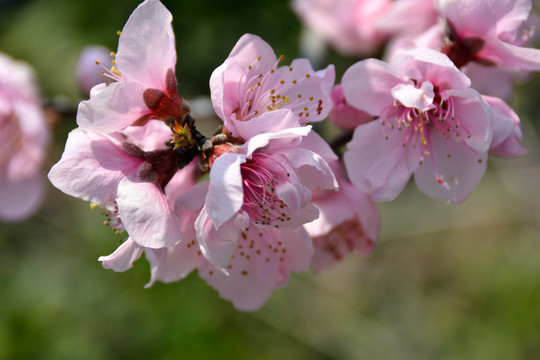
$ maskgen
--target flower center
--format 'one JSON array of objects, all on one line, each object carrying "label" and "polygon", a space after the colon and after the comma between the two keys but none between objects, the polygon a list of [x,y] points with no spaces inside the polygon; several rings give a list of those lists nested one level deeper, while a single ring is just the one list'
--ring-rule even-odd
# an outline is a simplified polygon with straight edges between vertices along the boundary
[{"label": "flower center", "polygon": [[446,19],[443,35],[444,43],[441,52],[447,55],[452,61],[456,67],[461,68],[470,62],[473,61],[485,66],[491,66],[495,65],[492,61],[478,57],[477,53],[483,49],[485,42],[481,37],[461,37],[450,20]]},{"label": "flower center", "polygon": [[[259,73],[255,70],[257,62],[261,60],[260,56],[244,71],[245,83],[245,92],[240,100],[239,108],[235,111],[237,120],[246,121],[263,113],[284,108],[291,109],[299,118],[305,118],[307,122],[310,116],[316,115],[320,115],[323,109],[323,100],[317,97],[317,94],[309,87],[316,88],[316,86],[309,83],[314,80],[311,73],[304,73],[305,69],[294,70],[292,66],[283,66],[278,68],[279,62],[283,60],[285,56],[281,55],[271,69],[265,73]],[[302,70],[301,76],[297,73]]]},{"label": "flower center", "polygon": [[139,126],[144,125],[151,119],[166,120],[171,117],[175,119],[182,120],[184,114],[184,110],[182,106],[182,100],[177,91],[177,84],[174,72],[172,69],[168,69],[165,80],[165,91],[158,89],[148,88],[143,93],[143,100],[150,112],[142,116],[131,125]]},{"label": "flower center", "polygon": [[[381,115],[383,125],[386,139],[389,139],[388,131],[395,131],[406,132],[402,139],[402,146],[405,148],[410,146],[414,149],[421,148],[421,154],[420,163],[424,162],[424,156],[429,156],[432,151],[432,147],[430,139],[430,131],[436,131],[442,134],[447,142],[449,152],[447,156],[451,158],[451,152],[452,148],[451,141],[460,141],[463,139],[470,138],[470,133],[460,122],[459,118],[455,116],[454,107],[454,102],[452,97],[445,98],[440,94],[439,90],[436,86],[433,90],[434,97],[432,103],[421,111],[416,107],[408,107],[402,104],[399,100],[395,100],[393,106],[386,107]],[[415,80],[414,84],[419,84]]]},{"label": "flower center", "polygon": [[269,170],[268,162],[273,168],[282,169],[288,178],[289,175],[278,161],[265,154],[257,153],[241,165],[241,172],[243,181],[244,199],[243,209],[250,217],[253,222],[258,225],[279,228],[281,223],[291,220],[290,210],[284,202],[276,195],[276,188],[281,181],[278,175]]}]

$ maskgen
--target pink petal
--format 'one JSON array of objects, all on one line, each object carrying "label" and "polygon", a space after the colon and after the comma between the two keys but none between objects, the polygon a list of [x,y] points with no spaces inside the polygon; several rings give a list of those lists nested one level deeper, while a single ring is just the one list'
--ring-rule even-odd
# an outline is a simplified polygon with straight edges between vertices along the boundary
[{"label": "pink petal", "polygon": [[390,66],[380,60],[372,59],[368,59],[359,62],[353,65],[347,70],[343,76],[342,81],[343,90],[347,101],[351,106],[377,116],[386,107],[393,104],[394,99],[389,90],[399,83],[404,81]]},{"label": "pink petal", "polygon": [[165,89],[165,79],[168,69],[175,69],[176,60],[175,39],[171,24],[172,20],[172,15],[159,0],[146,0],[134,10],[123,29],[120,36],[116,61],[118,69],[122,74],[123,79],[130,82],[134,81],[140,84],[145,88]]},{"label": "pink petal", "polygon": [[236,61],[232,58],[227,58],[225,62],[213,71],[210,78],[210,83],[211,99],[213,107],[217,115],[225,122],[225,126],[237,137],[235,126],[236,121],[231,121],[231,117],[234,113],[241,105],[238,100],[242,97],[240,84],[244,75],[244,71]]},{"label": "pink petal", "polygon": [[412,84],[399,84],[392,88],[391,91],[393,97],[406,107],[415,108],[422,112],[434,107],[433,102],[434,97],[433,86],[430,82],[424,81],[421,88],[417,88]]},{"label": "pink petal", "polygon": [[484,100],[490,105],[493,113],[493,122],[494,128],[493,135],[493,139],[490,146],[489,152],[494,155],[507,158],[515,157],[523,155],[528,151],[522,147],[519,141],[523,139],[519,116],[505,103],[505,102],[498,98],[483,96]]},{"label": "pink petal", "polygon": [[[270,70],[276,63],[277,59],[271,46],[258,36],[251,34],[244,34],[238,41],[229,55],[229,58],[234,58],[235,62],[243,69],[247,69],[251,65],[254,73],[264,73]],[[261,58],[257,60],[258,56]]]},{"label": "pink petal", "polygon": [[273,229],[260,229],[255,228],[246,230],[238,240],[239,245],[245,245],[237,249],[229,264],[227,276],[210,268],[199,270],[199,276],[219,291],[221,297],[233,302],[234,308],[244,311],[253,311],[259,309],[271,294],[274,288],[285,286],[288,281],[290,271],[302,272],[307,269],[313,253],[313,249],[310,238],[304,230],[300,228],[296,231],[286,232]]},{"label": "pink petal", "polygon": [[333,173],[328,164],[323,158],[316,153],[302,148],[295,148],[288,151],[282,151],[281,153],[286,156],[291,166],[296,169],[296,173],[301,179],[301,183],[305,186],[312,189],[317,189],[315,188],[337,190],[338,188],[338,184]]},{"label": "pink petal", "polygon": [[236,121],[235,126],[237,133],[236,135],[244,139],[248,140],[262,133],[275,133],[280,131],[299,127],[299,123],[297,117],[289,110],[284,109],[280,110],[277,110],[265,113],[255,117],[247,121]]},{"label": "pink petal", "polygon": [[[340,224],[355,217],[355,213],[352,211],[350,201],[344,193],[345,189],[341,187],[340,192],[324,191],[325,196],[313,200],[319,210],[319,218],[314,221],[304,225],[309,234],[313,237],[321,236],[329,232]],[[362,193],[358,189],[354,188],[358,193]]]},{"label": "pink petal", "polygon": [[[176,197],[176,201],[175,208],[178,214],[180,207],[191,211],[195,211],[200,209],[204,206],[206,196],[208,191],[209,183],[208,181],[203,181],[205,182],[198,183],[192,187],[187,191]],[[168,189],[166,189],[166,193],[168,193]]]},{"label": "pink petal", "polygon": [[315,72],[307,59],[296,59],[288,66],[283,66],[277,69],[274,75],[276,80],[274,84],[270,83],[266,86],[269,90],[272,89],[283,98],[289,100],[283,104],[281,108],[286,109],[290,109],[296,115],[307,121],[313,122],[320,121],[326,118],[332,107],[331,94],[331,89],[335,80],[335,70],[333,65],[319,72]]},{"label": "pink petal", "polygon": [[139,259],[143,252],[143,248],[130,239],[126,239],[111,255],[105,256],[101,256],[98,260],[102,262],[102,266],[106,269],[111,269],[117,272],[122,272],[132,268],[132,263],[138,259]]},{"label": "pink petal", "polygon": [[360,125],[373,120],[373,116],[364,111],[358,109],[351,106],[346,100],[343,92],[342,85],[337,85],[332,92],[332,100],[334,105],[329,115],[330,120],[340,128],[348,130],[352,130]]},{"label": "pink petal", "polygon": [[386,140],[380,120],[359,126],[355,131],[352,140],[348,145],[348,149],[344,155],[344,161],[350,180],[359,190],[368,194],[376,201],[386,201],[394,199],[404,188],[419,163],[420,155],[411,148],[404,149],[402,146],[404,133],[396,131],[389,131]]},{"label": "pink petal", "polygon": [[428,48],[416,48],[397,56],[392,59],[392,64],[395,68],[402,76],[424,82],[429,80],[433,85],[447,88],[462,90],[469,88],[470,84],[470,79],[458,69],[450,59],[444,54],[438,51]]},{"label": "pink petal", "polygon": [[[299,142],[300,138],[309,134],[311,130],[311,126],[304,126],[302,127],[298,127],[286,129],[271,133],[259,133],[247,141],[242,148],[242,152],[248,157],[250,157],[252,153],[258,149],[268,146],[268,151],[273,151],[277,149],[290,146],[294,142]],[[291,112],[286,116],[292,116]]]},{"label": "pink petal", "polygon": [[226,153],[214,161],[210,173],[210,183],[206,199],[206,208],[209,216],[216,230],[224,223],[233,217],[239,211],[243,204],[243,183],[240,169],[240,165],[246,161],[244,156],[240,154]]},{"label": "pink petal", "polygon": [[529,17],[532,7],[531,0],[508,0],[506,2],[508,7],[500,6],[499,3],[497,8],[501,13],[499,20],[497,24],[497,31],[499,34],[503,32],[512,31],[516,31]]},{"label": "pink petal", "polygon": [[459,119],[460,125],[469,132],[470,137],[464,140],[469,146],[481,152],[486,152],[489,148],[493,135],[493,121],[491,111],[488,105],[480,95],[473,89],[469,89],[462,91],[458,91],[450,90],[445,92],[443,96],[452,96],[454,103],[455,113],[455,117]]},{"label": "pink petal", "polygon": [[437,0],[438,6],[441,15],[451,20],[458,32],[460,36],[465,37],[474,34],[493,34],[495,31],[496,23],[500,16],[497,16],[499,9],[504,11],[513,0],[507,1],[481,0],[463,0],[461,1]]},{"label": "pink petal", "polygon": [[328,162],[332,162],[338,159],[337,155],[334,152],[328,143],[315,131],[311,131],[307,136],[302,137],[301,148],[311,151],[321,156],[324,160]]},{"label": "pink petal", "polygon": [[180,227],[178,219],[171,209],[164,193],[154,183],[141,182],[137,179],[133,178],[124,178],[118,186],[118,194],[117,203],[122,222],[126,230],[129,234],[132,240],[141,246],[152,248],[159,248],[173,246],[181,240]]},{"label": "pink petal", "polygon": [[146,249],[145,254],[151,268],[151,280],[144,286],[147,288],[153,285],[155,281],[160,281],[166,283],[177,281],[184,278],[196,268],[203,259],[199,249],[198,243],[194,239],[192,240],[187,238],[173,247],[158,249]]},{"label": "pink petal", "polygon": [[170,128],[163,121],[157,120],[150,120],[145,126],[131,126],[123,130],[120,134],[126,135],[129,139],[130,143],[137,146],[144,151],[151,151],[161,149],[166,149],[168,148],[166,144],[172,139]]},{"label": "pink petal", "polygon": [[341,185],[361,223],[367,237],[374,243],[378,240],[380,229],[380,217],[377,208],[369,196],[359,191],[348,183]]},{"label": "pink petal", "polygon": [[104,206],[112,204],[116,198],[117,188],[121,180],[130,174],[135,174],[142,161],[129,155],[108,137],[79,129],[75,129],[69,134],[65,150],[59,162],[53,166],[48,175],[49,179],[54,186],[69,195]]},{"label": "pink petal", "polygon": [[88,100],[80,102],[77,114],[77,123],[82,129],[108,133],[120,130],[130,125],[141,116],[145,114],[149,111],[144,102],[142,96],[145,88],[135,84],[128,86],[123,82],[116,82],[109,85]]},{"label": "pink petal", "polygon": [[229,275],[226,267],[230,259],[236,248],[238,238],[241,230],[234,225],[234,218],[221,225],[218,232],[215,227],[210,218],[205,204],[199,215],[195,222],[195,228],[198,242],[200,246],[202,253],[207,260],[224,274]]},{"label": "pink petal", "polygon": [[430,136],[432,146],[431,159],[425,161],[415,172],[415,181],[420,190],[432,197],[436,199],[443,200],[453,203],[458,203],[463,201],[470,195],[485,172],[487,164],[487,153],[478,151],[472,148],[465,142],[454,142],[452,145],[451,157],[447,157],[448,151],[447,141],[439,132],[431,131]]},{"label": "pink petal", "polygon": [[471,62],[462,69],[471,80],[471,87],[478,91],[480,94],[493,96],[505,99],[509,99],[513,94],[515,77],[516,75],[513,71],[496,67],[487,67],[474,62]]},{"label": "pink petal", "polygon": [[497,39],[487,44],[478,55],[482,57],[493,61],[499,65],[502,65],[507,67],[530,71],[536,71],[540,70],[540,49],[521,47],[504,42]]}]

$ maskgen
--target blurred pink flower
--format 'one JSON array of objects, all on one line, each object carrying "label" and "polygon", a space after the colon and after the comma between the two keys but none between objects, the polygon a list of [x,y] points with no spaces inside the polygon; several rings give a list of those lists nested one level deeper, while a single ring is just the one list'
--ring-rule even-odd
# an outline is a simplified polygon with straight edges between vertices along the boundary
[{"label": "blurred pink flower", "polygon": [[176,244],[180,239],[178,228],[178,219],[168,204],[166,198],[166,186],[178,169],[174,152],[163,144],[170,139],[169,128],[160,122],[152,121],[143,127],[131,127],[120,133],[103,134],[84,130],[79,128],[72,131],[69,136],[61,160],[49,171],[49,179],[53,185],[69,195],[91,202],[107,209],[111,218],[111,226],[119,232],[126,230],[133,241],[142,246],[157,248]]},{"label": "blurred pink flower", "polygon": [[439,50],[448,55],[455,65],[468,75],[472,82],[472,87],[484,94],[505,98],[512,94],[513,84],[517,77],[523,77],[527,72],[540,70],[540,50],[525,46],[534,35],[534,26],[539,22],[536,16],[528,17],[532,6],[531,0],[511,0],[502,2],[490,0],[436,0],[435,6],[442,20],[421,34],[413,38],[398,38],[387,50],[386,58],[389,59],[396,54],[418,47],[428,47]]},{"label": "blurred pink flower", "polygon": [[391,1],[389,0],[292,0],[292,8],[307,27],[325,40],[338,51],[348,55],[364,55],[373,52],[385,39],[385,34],[377,29],[376,22],[388,9]]},{"label": "blurred pink flower", "polygon": [[0,52],[0,199],[0,219],[7,221],[20,221],[32,215],[41,204],[43,196],[43,190],[42,167],[45,155],[50,139],[50,130],[41,106],[41,101],[34,74],[29,66],[21,62],[17,62]]},{"label": "blurred pink flower", "polygon": [[141,125],[152,119],[164,120],[169,117],[182,118],[182,100],[177,93],[177,85],[174,72],[176,61],[175,39],[171,23],[173,15],[157,0],[146,0],[136,8],[128,20],[120,36],[118,48],[113,67],[108,75],[111,81],[106,87],[99,85],[99,91],[93,91],[90,100],[81,102],[77,115],[77,122],[81,129],[104,132],[114,132],[133,124]]},{"label": "blurred pink flower", "polygon": [[77,84],[82,93],[86,95],[89,95],[92,88],[96,85],[110,81],[110,78],[106,77],[102,74],[105,69],[111,69],[113,65],[110,51],[105,47],[93,45],[94,46],[87,46],[81,50],[76,64],[74,73]]},{"label": "blurred pink flower", "polygon": [[446,55],[431,49],[417,49],[393,58],[392,65],[373,59],[361,61],[347,70],[342,81],[345,96],[351,105],[377,116],[378,120],[357,127],[344,158],[348,173],[353,184],[377,201],[391,200],[399,194],[414,172],[416,185],[424,192],[434,198],[456,203],[466,200],[486,170],[487,152],[490,148],[493,135],[492,113],[488,105],[477,92],[469,87],[471,81],[458,70]]},{"label": "blurred pink flower", "polygon": [[380,219],[376,206],[370,198],[355,187],[346,179],[343,166],[334,161],[331,166],[338,181],[339,191],[320,190],[313,192],[313,203],[319,210],[319,218],[303,226],[313,239],[314,253],[310,266],[317,271],[321,271],[334,267],[350,253],[355,250],[364,255],[370,255],[379,237]]},{"label": "blurred pink flower", "polygon": [[204,206],[196,222],[197,238],[205,256],[211,263],[227,274],[226,266],[237,247],[237,240],[241,231],[251,227],[293,230],[317,217],[317,210],[311,203],[311,188],[337,189],[337,183],[327,161],[336,160],[336,156],[325,142],[309,126],[299,127],[297,119],[291,111],[283,109],[265,113],[248,121],[237,122],[241,126],[240,130],[249,140],[241,146],[226,143],[215,147],[215,155],[211,158],[210,183]]},{"label": "blurred pink flower", "polygon": [[439,19],[439,15],[433,0],[397,0],[391,2],[385,13],[380,16],[375,23],[375,27],[381,32],[394,37],[408,37],[420,34],[435,24]]},{"label": "blurred pink flower", "polygon": [[445,40],[443,50],[457,66],[461,67],[472,61],[489,66],[493,65],[524,70],[540,70],[540,50],[520,46],[525,41],[521,26],[528,18],[532,5],[530,0],[510,0],[502,2],[491,0],[463,0],[457,1],[437,0],[437,6],[441,15],[446,21],[446,27],[443,33]]},{"label": "blurred pink flower", "polygon": [[237,123],[243,121],[247,121],[261,114],[280,109],[289,109],[298,117],[300,121],[313,122],[325,119],[332,106],[330,95],[334,83],[335,75],[334,66],[330,65],[327,69],[315,72],[307,59],[295,59],[290,66],[277,67],[282,58],[277,59],[270,45],[257,36],[246,34],[240,38],[224,63],[215,70],[210,79],[211,96],[214,108],[218,116],[223,120],[226,127],[234,136],[245,138],[239,131]]}]

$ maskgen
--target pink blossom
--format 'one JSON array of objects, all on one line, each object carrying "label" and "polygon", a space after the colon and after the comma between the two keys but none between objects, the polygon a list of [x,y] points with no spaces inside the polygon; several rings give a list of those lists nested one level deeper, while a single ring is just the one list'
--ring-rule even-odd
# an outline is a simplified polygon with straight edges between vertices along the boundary
[{"label": "pink blossom", "polygon": [[373,120],[373,116],[364,111],[351,106],[346,99],[343,92],[342,85],[336,85],[332,93],[332,100],[334,105],[329,115],[329,119],[340,128],[350,130],[354,129],[358,126]]},{"label": "pink blossom", "polygon": [[0,199],[0,219],[8,221],[19,221],[28,217],[38,209],[43,197],[42,165],[50,139],[50,131],[41,107],[41,102],[33,71],[29,66],[21,62],[17,62],[0,52]]},{"label": "pink blossom", "polygon": [[337,189],[337,183],[326,161],[337,159],[330,148],[309,126],[299,127],[296,118],[292,112],[284,109],[266,113],[246,121],[238,122],[240,132],[250,140],[240,146],[226,143],[215,147],[215,152],[211,159],[210,180],[209,189],[204,206],[196,222],[197,237],[206,258],[214,265],[226,273],[226,266],[235,250],[240,232],[247,228],[269,228],[293,230],[317,217],[317,210],[311,203],[311,188]]},{"label": "pink blossom", "polygon": [[311,267],[317,271],[326,270],[336,265],[350,253],[355,250],[364,255],[369,255],[373,250],[379,234],[380,221],[378,212],[372,200],[365,194],[360,191],[347,180],[344,173],[345,169],[337,162],[333,162],[332,168],[338,180],[340,192],[321,190],[313,192],[313,203],[319,210],[319,218],[313,222],[303,225],[313,240],[315,252],[311,261]]},{"label": "pink blossom", "polygon": [[174,71],[176,62],[175,39],[171,24],[172,16],[168,10],[157,0],[146,0],[136,8],[128,20],[120,35],[118,49],[113,66],[108,75],[111,81],[106,87],[99,86],[101,91],[94,91],[89,101],[80,102],[77,118],[77,122],[82,129],[103,132],[112,132],[120,130],[130,125],[141,125],[152,119],[159,119],[164,120],[169,117],[182,118],[182,102],[177,92]]},{"label": "pink blossom", "polygon": [[445,55],[430,49],[417,49],[393,58],[392,65],[374,59],[363,60],[347,70],[342,81],[344,92],[347,100],[351,105],[378,116],[378,120],[357,127],[344,158],[348,173],[353,184],[377,201],[391,200],[399,194],[413,173],[418,187],[429,196],[451,202],[460,202],[467,198],[485,172],[487,155],[493,136],[492,114],[488,105],[477,92],[469,87],[470,81]]},{"label": "pink blossom", "polygon": [[170,282],[177,281],[187,276],[191,271],[196,270],[201,278],[217,289],[222,297],[232,302],[235,308],[245,311],[257,310],[264,304],[274,289],[286,285],[291,271],[299,272],[307,270],[313,251],[311,240],[307,234],[301,227],[292,231],[284,231],[273,228],[259,228],[254,226],[240,231],[236,240],[238,245],[226,266],[227,276],[205,259],[197,242],[194,222],[203,206],[209,182],[195,184],[193,180],[194,162],[177,173],[168,186],[176,189],[175,195],[168,195],[169,203],[173,205],[180,222],[180,227],[183,241],[168,248],[154,249],[143,247],[130,240],[123,243],[113,254],[100,258],[105,268],[110,268],[116,271],[126,271],[144,252],[151,266],[151,280],[146,286],[151,286],[155,281]]},{"label": "pink blossom", "polygon": [[390,5],[390,0],[293,0],[292,5],[293,9],[306,26],[325,40],[338,51],[350,55],[364,55],[373,52],[385,38],[385,34],[378,30],[376,26],[377,20],[386,12]]},{"label": "pink blossom", "polygon": [[506,98],[511,94],[513,81],[517,75],[523,76],[524,72],[540,70],[540,50],[525,46],[533,35],[534,24],[537,18],[528,19],[532,4],[530,0],[511,0],[502,2],[490,0],[437,0],[435,4],[442,21],[414,39],[401,39],[391,46],[389,52],[395,54],[417,47],[428,47],[437,49],[448,55],[451,60],[471,78],[473,87],[482,93]]},{"label": "pink blossom", "polygon": [[523,36],[521,25],[528,19],[532,5],[530,0],[511,0],[503,2],[495,2],[491,0],[475,0],[447,1],[439,0],[437,5],[441,14],[446,20],[446,27],[443,33],[445,40],[442,51],[446,53],[459,68],[472,61],[487,66],[496,66],[508,69],[516,69],[532,71],[540,69],[540,50],[520,46],[527,40]]},{"label": "pink blossom", "polygon": [[241,37],[224,63],[213,72],[210,81],[211,97],[217,115],[223,120],[226,127],[233,135],[245,138],[239,131],[237,124],[251,119],[262,114],[280,109],[290,109],[300,120],[308,122],[320,121],[327,117],[332,105],[330,96],[335,76],[334,68],[331,64],[327,69],[315,72],[307,59],[296,59],[288,66],[277,67],[282,58],[278,59],[269,45],[256,35],[247,34]]},{"label": "pink blossom", "polygon": [[80,129],[73,130],[68,137],[65,150],[59,162],[53,166],[49,174],[49,179],[52,184],[67,194],[91,202],[107,209],[111,218],[110,225],[119,232],[126,230],[133,241],[142,246],[153,248],[173,245],[181,239],[178,230],[178,219],[168,204],[165,193],[167,184],[177,170],[176,158],[173,151],[165,147],[165,142],[170,139],[170,133],[165,125],[156,121],[152,121],[143,127],[129,128],[121,133],[102,134]]}]

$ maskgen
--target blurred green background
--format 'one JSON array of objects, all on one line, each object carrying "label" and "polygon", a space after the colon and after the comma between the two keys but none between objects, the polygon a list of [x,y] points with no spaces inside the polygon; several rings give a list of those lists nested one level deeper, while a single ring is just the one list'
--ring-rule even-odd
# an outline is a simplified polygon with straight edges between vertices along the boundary
[{"label": "blurred green background", "polygon": [[[489,170],[471,197],[461,205],[450,205],[430,199],[410,185],[394,202],[380,204],[383,233],[374,255],[364,260],[354,254],[336,269],[317,275],[310,272],[293,276],[287,288],[277,290],[260,312],[239,313],[194,274],[181,282],[142,289],[149,278],[148,262],[140,260],[130,272],[118,273],[102,269],[97,257],[111,253],[119,245],[119,237],[104,225],[100,210],[90,210],[88,203],[66,196],[49,185],[47,201],[40,212],[24,224],[0,224],[0,359],[431,359],[540,359],[540,142],[538,137],[540,80],[538,73],[526,84],[519,85],[512,104],[523,120],[527,156],[512,160],[490,159]],[[46,98],[72,106],[82,98],[71,75],[79,51],[87,44],[100,44],[116,50],[117,34],[139,0],[68,0],[0,1],[0,51],[34,65]],[[232,1],[206,0],[162,1],[173,12],[178,54],[177,74],[182,95],[188,99],[209,95],[208,80],[212,70],[223,62],[239,37],[246,32],[258,34],[273,46],[277,54],[286,54],[286,62],[298,56],[300,24],[284,0]],[[74,117],[65,116],[56,127],[47,169],[60,158],[68,132],[76,126]],[[337,65],[338,80],[347,66],[357,61],[330,52],[326,60]]]}]

